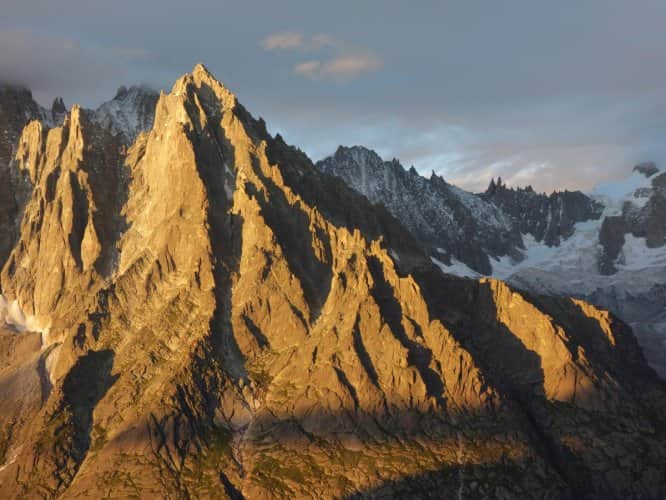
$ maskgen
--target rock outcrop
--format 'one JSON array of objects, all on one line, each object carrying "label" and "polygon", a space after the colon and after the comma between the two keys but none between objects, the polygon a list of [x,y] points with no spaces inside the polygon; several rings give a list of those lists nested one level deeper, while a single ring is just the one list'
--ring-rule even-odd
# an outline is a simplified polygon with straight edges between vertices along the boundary
[{"label": "rock outcrop", "polygon": [[25,125],[32,120],[40,120],[51,126],[61,122],[65,111],[64,104],[61,99],[55,101],[52,111],[48,111],[41,107],[33,98],[31,93],[28,89],[17,86],[5,85],[0,87],[0,266],[3,265],[17,238],[18,228],[25,199],[29,192],[29,187],[19,172],[10,165],[12,161],[18,139]]},{"label": "rock outcrop", "polygon": [[18,239],[2,272],[2,291],[15,316],[30,317],[34,332],[20,330],[10,321],[0,335],[0,482],[9,497],[213,497],[218,498],[427,497],[578,498],[662,498],[666,490],[666,387],[647,365],[630,329],[610,314],[577,300],[526,295],[497,280],[468,280],[445,275],[430,264],[428,251],[387,211],[316,168],[303,153],[268,134],[264,122],[253,118],[229,91],[200,64],[157,101],[153,126],[128,147],[75,106],[62,125],[47,132],[35,121],[23,131],[14,165],[33,185]]}]

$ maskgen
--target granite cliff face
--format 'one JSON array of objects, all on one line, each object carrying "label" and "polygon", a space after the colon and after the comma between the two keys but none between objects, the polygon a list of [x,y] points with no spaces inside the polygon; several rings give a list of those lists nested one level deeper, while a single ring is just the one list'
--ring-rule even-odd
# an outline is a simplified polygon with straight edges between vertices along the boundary
[{"label": "granite cliff face", "polygon": [[647,365],[631,331],[612,315],[580,301],[526,294],[494,279],[470,280],[444,274],[430,263],[428,251],[384,208],[374,206],[338,179],[318,171],[306,156],[273,136],[200,64],[157,100],[153,125],[127,148],[116,135],[75,106],[60,127],[49,129],[34,121],[22,133],[13,165],[31,186],[17,240],[1,272],[0,314],[0,481],[7,496],[79,498],[104,496],[252,498],[295,497],[418,497],[661,498],[666,491],[666,387]]},{"label": "granite cliff face", "polygon": [[4,263],[16,240],[22,208],[27,191],[24,180],[11,165],[18,139],[25,125],[32,120],[38,120],[53,125],[61,122],[66,111],[62,99],[56,99],[50,111],[43,108],[34,100],[30,91],[25,88],[7,85],[0,85],[0,264]]}]

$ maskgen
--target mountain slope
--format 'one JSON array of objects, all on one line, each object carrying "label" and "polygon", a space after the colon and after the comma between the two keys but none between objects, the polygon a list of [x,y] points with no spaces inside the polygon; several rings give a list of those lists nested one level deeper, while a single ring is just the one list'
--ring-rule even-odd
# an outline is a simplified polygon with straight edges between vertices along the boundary
[{"label": "mountain slope", "polygon": [[509,189],[503,184],[500,177],[496,183],[493,179],[488,189],[481,197],[500,208],[503,212],[509,215],[521,234],[530,234],[536,242],[541,242],[549,247],[558,246],[563,241],[573,235],[576,223],[599,219],[604,206],[579,191],[554,192],[550,196],[541,193],[537,193],[530,187],[523,189]]},{"label": "mountain slope", "polygon": [[385,163],[375,152],[359,146],[348,148],[340,146],[334,155],[317,163],[317,167],[322,171],[340,177],[349,185],[364,195],[373,203],[381,203],[403,223],[418,238],[441,250],[436,253],[437,257],[450,263],[451,258],[461,261],[482,274],[491,274],[490,258],[509,254],[519,259],[522,242],[519,232],[514,229],[509,218],[492,204],[485,203],[479,198],[449,184],[434,174],[429,180],[418,175],[414,169],[407,171],[395,160]]},{"label": "mountain slope", "polygon": [[496,280],[473,281],[445,275],[431,265],[427,252],[397,220],[337,179],[319,172],[304,154],[268,134],[264,123],[251,117],[229,90],[199,65],[158,99],[153,126],[127,149],[116,136],[75,107],[62,126],[45,132],[37,122],[26,127],[15,167],[28,174],[33,187],[18,240],[0,276],[7,322],[0,336],[0,481],[7,496],[80,497],[332,497],[441,496],[660,498],[666,490],[664,415],[666,388],[646,364],[630,330],[612,316],[582,302],[523,294]]},{"label": "mountain slope", "polygon": [[[628,179],[601,186],[589,195],[578,192],[555,192],[550,195],[537,193],[531,188],[508,188],[500,179],[492,181],[487,191],[479,195],[465,193],[466,197],[485,209],[469,210],[466,214],[454,213],[446,223],[431,223],[424,232],[419,224],[423,213],[450,213],[451,193],[462,191],[434,176],[428,180],[413,171],[407,172],[396,162],[382,162],[375,153],[361,147],[340,148],[336,154],[318,163],[318,167],[341,178],[372,201],[386,205],[392,213],[422,240],[436,246],[432,259],[444,272],[469,277],[491,276],[505,280],[522,289],[544,294],[578,297],[613,311],[634,328],[650,362],[662,375],[666,375],[666,317],[663,312],[666,305],[666,269],[664,181],[665,177],[653,163],[638,164]],[[511,235],[514,246],[496,246],[493,232]],[[434,194],[433,184],[447,186]],[[463,245],[455,238],[465,233]],[[483,225],[490,226],[491,230],[479,230]]]},{"label": "mountain slope", "polygon": [[664,313],[666,306],[666,249],[664,245],[663,226],[665,219],[663,181],[666,176],[653,166],[646,172],[639,165],[627,179],[599,186],[591,195],[605,206],[600,220],[576,224],[573,236],[557,247],[548,249],[535,243],[528,250],[526,259],[518,265],[512,265],[507,258],[501,262],[496,275],[522,288],[544,293],[577,296],[613,311],[632,326],[651,364],[662,376],[666,376],[666,317]]}]

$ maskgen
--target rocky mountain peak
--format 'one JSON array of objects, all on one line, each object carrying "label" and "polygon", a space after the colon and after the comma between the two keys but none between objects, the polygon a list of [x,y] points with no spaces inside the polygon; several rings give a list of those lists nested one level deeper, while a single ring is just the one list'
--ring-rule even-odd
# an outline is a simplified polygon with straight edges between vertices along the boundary
[{"label": "rocky mountain peak", "polygon": [[215,77],[209,71],[203,64],[198,63],[191,72],[181,77],[174,85],[171,92],[177,95],[185,94],[189,86],[196,88],[198,92],[198,97],[207,109],[214,112],[220,103],[223,109],[233,109],[237,103],[236,96]]},{"label": "rocky mountain peak", "polygon": [[499,176],[496,181],[492,180],[485,193],[480,197],[497,206],[512,219],[515,225],[522,234],[531,234],[537,242],[544,242],[548,247],[557,246],[573,234],[575,223],[599,219],[603,211],[603,205],[580,191],[556,191],[548,195],[544,193],[538,193],[530,186],[523,188],[509,188]]},{"label": "rocky mountain peak", "polygon": [[113,99],[122,99],[127,95],[128,91],[128,90],[127,86],[123,85],[121,85],[117,90],[116,94]]},{"label": "rocky mountain peak", "polygon": [[63,100],[62,97],[56,97],[53,102],[52,105],[51,110],[53,114],[62,114],[66,113],[67,109],[66,108]]}]

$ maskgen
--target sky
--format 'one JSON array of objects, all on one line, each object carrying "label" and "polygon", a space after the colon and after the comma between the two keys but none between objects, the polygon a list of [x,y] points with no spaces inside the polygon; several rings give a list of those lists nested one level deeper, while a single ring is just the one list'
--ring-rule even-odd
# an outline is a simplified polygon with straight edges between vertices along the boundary
[{"label": "sky", "polygon": [[48,106],[54,97],[63,96],[67,105],[78,103],[91,108],[113,97],[118,86],[138,83],[168,90],[176,79],[201,61],[232,91],[252,114],[265,118],[270,130],[302,149],[315,161],[333,153],[338,145],[365,145],[387,159],[395,158],[428,176],[433,170],[451,182],[474,191],[483,190],[494,176],[513,186],[531,185],[537,190],[591,189],[597,182],[625,177],[634,164],[651,159],[666,169],[666,8],[664,0],[562,0],[557,2],[468,0],[454,1],[298,0],[229,2],[218,0],[0,0],[0,82],[28,85],[41,103]]}]

